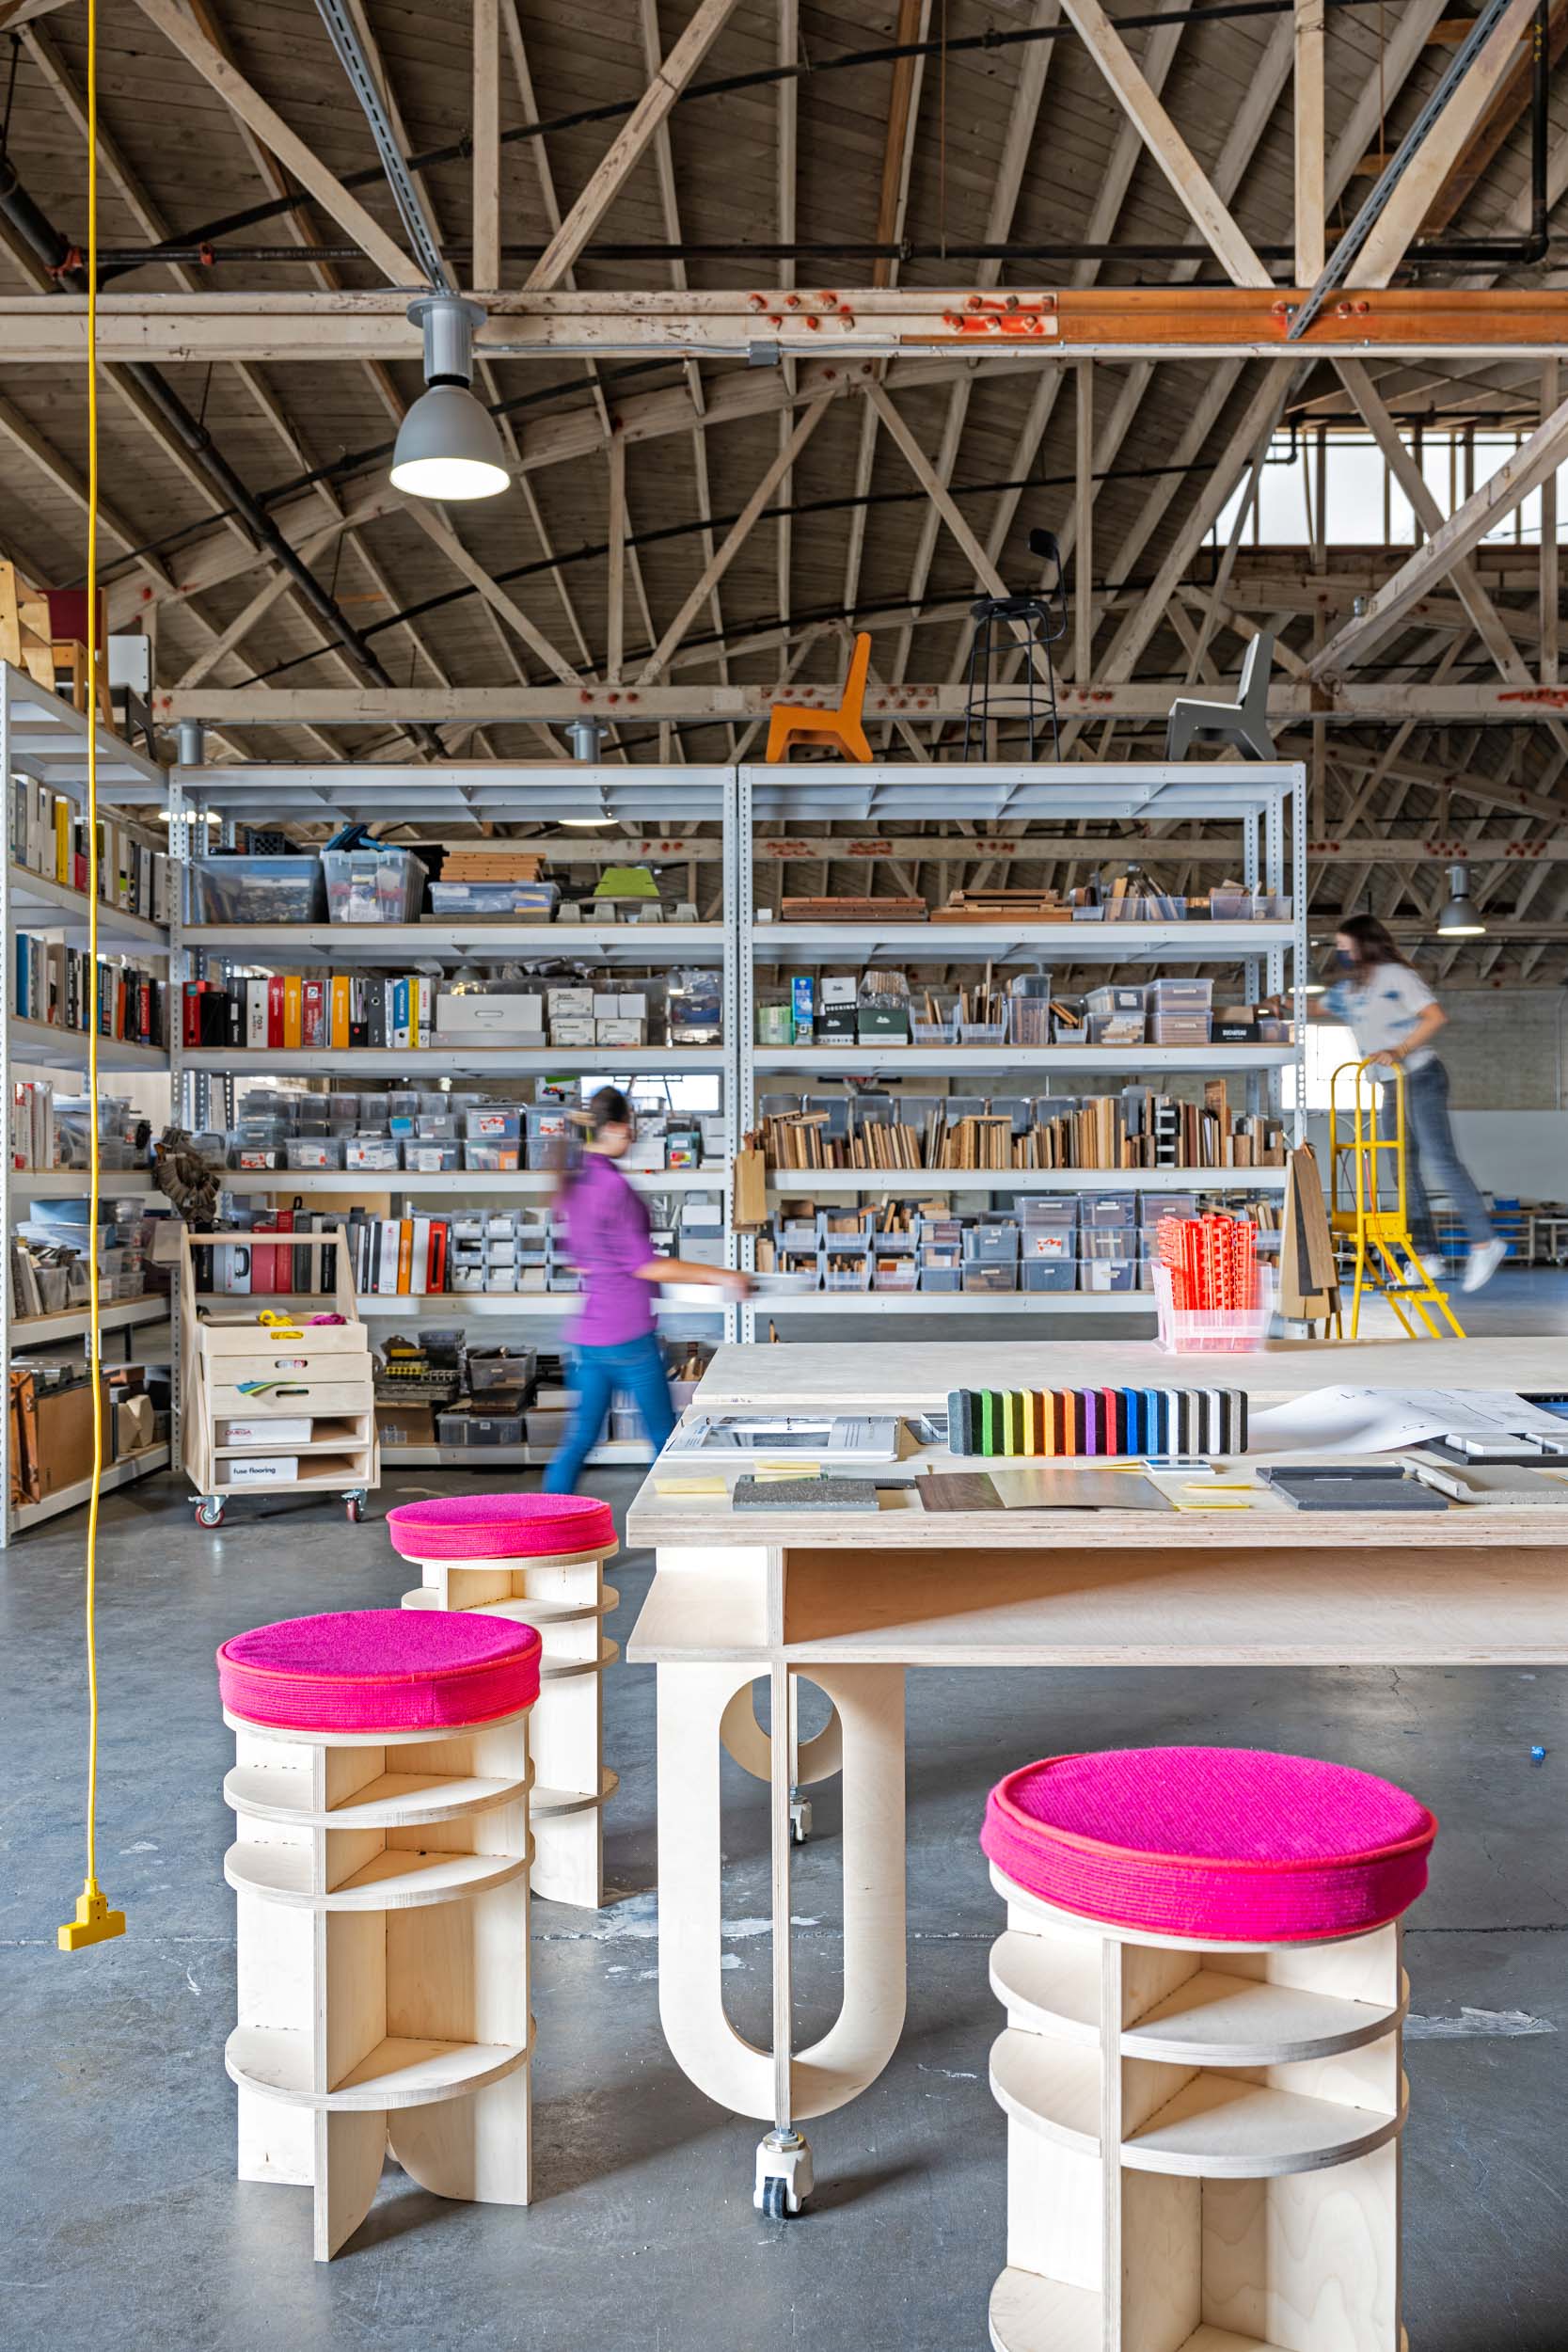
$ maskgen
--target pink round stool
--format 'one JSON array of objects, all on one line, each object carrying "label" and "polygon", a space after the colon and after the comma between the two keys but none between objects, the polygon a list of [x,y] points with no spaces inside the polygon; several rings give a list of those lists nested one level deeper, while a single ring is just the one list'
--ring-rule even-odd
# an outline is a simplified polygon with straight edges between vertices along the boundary
[{"label": "pink round stool", "polygon": [[1348,2352],[1400,2352],[1398,2144],[1407,2103],[1400,2046],[1408,1992],[1400,1961],[1400,1916],[1424,1887],[1436,1820],[1413,1796],[1371,1775],[1329,1763],[1247,1750],[1167,1747],[1045,1758],[1011,1773],[991,1792],[980,1838],[1009,1920],[992,1950],[990,1977],[1008,2019],[991,2052],[990,2086],[1008,2118],[1008,2262],[992,2293],[989,2326],[997,2352],[1137,2352],[1223,2344],[1226,2352],[1320,2352],[1324,2313]]},{"label": "pink round stool", "polygon": [[429,2190],[459,2200],[525,2204],[530,2198],[532,2032],[529,2005],[529,1716],[539,1692],[540,1635],[529,1626],[451,1614],[359,1611],[294,1619],[233,1637],[216,1654],[225,1719],[236,1732],[236,1762],[223,1788],[238,1830],[224,1869],[237,1895],[238,2021],[226,2047],[226,2068],[239,2089],[239,2177],[312,2186],[315,2259],[331,2259],[372,2205],[388,2143],[402,2167]]},{"label": "pink round stool", "polygon": [[603,1761],[602,1675],[620,1651],[603,1633],[603,1620],[618,1603],[619,1593],[605,1583],[604,1565],[618,1547],[610,1505],[580,1495],[511,1493],[436,1499],[398,1506],[388,1514],[387,1529],[396,1550],[421,1568],[422,1583],[403,1596],[404,1610],[458,1612],[505,1619],[527,1617],[544,1637],[541,1696],[530,1730],[537,1777],[530,1807],[534,1844],[531,1882],[535,1895],[586,1908],[603,1904],[603,1808],[618,1781]]}]

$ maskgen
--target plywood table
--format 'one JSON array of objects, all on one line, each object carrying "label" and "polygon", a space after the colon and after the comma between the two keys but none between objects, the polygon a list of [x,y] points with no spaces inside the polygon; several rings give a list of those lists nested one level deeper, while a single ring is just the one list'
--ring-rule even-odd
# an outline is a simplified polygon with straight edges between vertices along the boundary
[{"label": "plywood table", "polygon": [[[657,1666],[660,2011],[672,2051],[693,2082],[722,2106],[773,2123],[759,2151],[756,2201],[768,2211],[793,2211],[811,2185],[803,2122],[844,2106],[878,2076],[898,2042],[904,2016],[904,1671],[914,1666],[1007,1668],[1561,1663],[1568,1660],[1568,1509],[1457,1508],[1439,1516],[1302,1514],[1266,1494],[1240,1512],[925,1515],[913,1494],[882,1494],[877,1513],[735,1513],[726,1497],[659,1497],[657,1464],[627,1518],[628,1539],[655,1549],[657,1568],[626,1656]],[[1537,1338],[1286,1345],[1253,1358],[1180,1359],[1148,1343],[734,1346],[718,1352],[694,1406],[911,1412],[942,1406],[952,1386],[1240,1385],[1260,1403],[1330,1384],[1544,1390],[1568,1386],[1568,1344]],[[757,2048],[730,2026],[722,2003],[720,1767],[722,1747],[771,1786],[772,2047]],[[794,2048],[789,1934],[792,1794],[835,1770],[843,1773],[844,1995],[838,2020],[814,2046]],[[831,1700],[833,1721],[796,1759],[756,1724],[752,1691],[767,1680],[773,1724],[791,1723],[796,1683],[809,1680]],[[999,1752],[996,1774],[1025,1758]]]}]

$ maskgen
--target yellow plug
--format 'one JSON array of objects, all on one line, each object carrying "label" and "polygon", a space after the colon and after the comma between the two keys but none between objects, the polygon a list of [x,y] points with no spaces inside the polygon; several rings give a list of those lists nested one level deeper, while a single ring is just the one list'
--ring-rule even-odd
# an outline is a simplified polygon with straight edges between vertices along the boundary
[{"label": "yellow plug", "polygon": [[125,1914],[109,1909],[105,1899],[95,1879],[88,1878],[77,1899],[75,1919],[57,1928],[57,1947],[63,1951],[73,1951],[123,1934],[125,1931]]}]

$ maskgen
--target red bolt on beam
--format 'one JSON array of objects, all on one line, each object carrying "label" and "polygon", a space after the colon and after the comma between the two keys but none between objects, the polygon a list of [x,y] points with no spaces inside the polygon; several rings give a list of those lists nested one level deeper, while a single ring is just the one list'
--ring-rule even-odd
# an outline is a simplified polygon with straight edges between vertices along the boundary
[{"label": "red bolt on beam", "polygon": [[766,299],[761,294],[753,293],[748,295],[749,307],[754,311],[760,311],[766,309]]}]

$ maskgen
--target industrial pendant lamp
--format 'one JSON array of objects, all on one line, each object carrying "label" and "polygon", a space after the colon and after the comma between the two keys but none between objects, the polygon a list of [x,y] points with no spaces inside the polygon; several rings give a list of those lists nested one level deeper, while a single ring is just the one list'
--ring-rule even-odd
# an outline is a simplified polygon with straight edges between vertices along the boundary
[{"label": "industrial pendant lamp", "polygon": [[1467,866],[1456,864],[1449,868],[1450,898],[1438,916],[1436,928],[1439,937],[1455,937],[1483,935],[1487,928],[1469,899],[1469,881]]},{"label": "industrial pendant lamp", "polygon": [[481,308],[448,294],[420,297],[409,305],[407,316],[423,330],[426,389],[407,412],[398,432],[390,472],[392,486],[410,495],[442,502],[493,497],[509,486],[510,475],[495,421],[471,390],[473,330],[486,315]]}]

